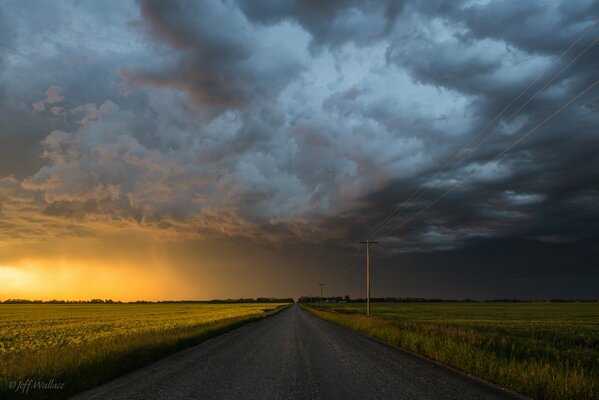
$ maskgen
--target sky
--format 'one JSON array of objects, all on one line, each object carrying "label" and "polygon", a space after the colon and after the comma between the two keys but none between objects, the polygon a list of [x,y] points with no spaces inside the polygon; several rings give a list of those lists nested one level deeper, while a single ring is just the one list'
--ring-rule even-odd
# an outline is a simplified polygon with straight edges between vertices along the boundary
[{"label": "sky", "polygon": [[365,253],[358,240],[379,241],[371,247],[372,296],[455,298],[599,299],[599,83],[599,3],[591,0],[535,1],[418,1],[288,0],[125,1],[121,2],[6,0],[0,8],[0,298],[160,300],[316,295],[321,281],[326,295],[365,296]]}]

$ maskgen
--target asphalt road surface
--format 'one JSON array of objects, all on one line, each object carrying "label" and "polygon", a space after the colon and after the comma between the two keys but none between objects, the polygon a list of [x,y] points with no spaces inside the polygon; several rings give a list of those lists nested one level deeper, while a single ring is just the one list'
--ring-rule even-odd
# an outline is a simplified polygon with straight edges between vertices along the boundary
[{"label": "asphalt road surface", "polygon": [[295,305],[278,314],[221,335],[77,396],[76,399],[138,399],[142,400],[161,399],[409,399],[512,399],[521,397],[483,383],[424,359],[376,341],[345,328],[317,318]]}]

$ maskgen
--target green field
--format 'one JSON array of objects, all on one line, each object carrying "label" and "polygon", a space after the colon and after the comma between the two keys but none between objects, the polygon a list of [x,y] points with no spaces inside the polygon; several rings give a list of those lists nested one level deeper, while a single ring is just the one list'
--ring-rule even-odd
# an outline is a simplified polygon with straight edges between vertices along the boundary
[{"label": "green field", "polygon": [[372,303],[372,318],[364,317],[365,305],[356,303],[342,304],[304,304],[316,315],[433,359],[536,399],[599,399],[599,303],[440,303]]},{"label": "green field", "polygon": [[[269,315],[286,305],[275,303],[219,304],[185,303],[165,304],[0,304],[0,398],[63,398],[67,395],[82,391],[210,337],[249,321]],[[27,382],[28,379],[64,384],[64,388],[48,389],[35,389],[30,387],[28,393],[18,392],[14,382]]]}]

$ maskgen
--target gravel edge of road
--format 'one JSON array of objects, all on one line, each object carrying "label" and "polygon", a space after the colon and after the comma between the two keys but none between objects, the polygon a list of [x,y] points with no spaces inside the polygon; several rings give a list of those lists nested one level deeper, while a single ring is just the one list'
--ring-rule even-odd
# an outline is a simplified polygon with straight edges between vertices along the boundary
[{"label": "gravel edge of road", "polygon": [[360,331],[349,328],[348,327],[333,321],[320,317],[312,312],[309,307],[307,307],[299,303],[295,303],[313,316],[327,322],[351,331],[358,334],[363,337],[411,356],[433,364],[461,377],[470,380],[475,381],[478,385],[484,386],[507,393],[522,400],[534,400],[534,399],[484,379],[470,374],[464,371],[438,361],[415,352],[390,343],[382,339],[372,336]]}]

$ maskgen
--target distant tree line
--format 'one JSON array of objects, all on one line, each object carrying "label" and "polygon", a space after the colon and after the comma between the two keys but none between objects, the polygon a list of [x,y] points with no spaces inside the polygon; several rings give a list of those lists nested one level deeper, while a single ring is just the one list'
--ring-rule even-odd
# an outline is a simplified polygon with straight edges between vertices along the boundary
[{"label": "distant tree line", "polygon": [[[370,301],[378,303],[391,302],[411,302],[413,303],[436,302],[508,302],[512,303],[517,302],[525,303],[526,302],[597,302],[598,300],[575,300],[553,299],[524,300],[520,299],[502,299],[480,300],[475,300],[467,298],[459,300],[455,299],[425,298],[403,297],[380,297],[378,298],[371,298]],[[327,297],[313,296],[303,296],[298,299],[298,303],[316,303],[320,302],[337,303],[366,303],[366,298],[351,298],[347,296],[331,296]]]},{"label": "distant tree line", "polygon": [[349,295],[344,297],[339,296],[333,297],[306,296],[303,296],[298,299],[298,303],[306,303],[327,302],[340,303],[347,302],[354,302],[357,300],[350,299]]},{"label": "distant tree line", "polygon": [[[332,296],[328,297],[312,296],[304,296],[299,298],[298,302],[301,303],[328,302],[333,303],[359,303],[366,302],[366,298],[351,298],[347,295],[345,296]],[[419,298],[413,298],[409,297],[405,298],[389,297],[381,297],[379,298],[371,298],[370,301],[379,303],[384,302],[430,302],[453,301],[458,301],[458,300],[450,300]],[[468,299],[466,301],[473,301]],[[460,302],[465,300],[459,300]]]},{"label": "distant tree line", "polygon": [[156,303],[209,303],[213,304],[234,303],[294,303],[294,298],[272,298],[260,297],[258,298],[249,298],[227,299],[201,300],[192,300],[170,301],[159,301]]},{"label": "distant tree line", "polygon": [[8,299],[3,301],[2,303],[9,304],[149,304],[172,303],[206,303],[215,304],[238,303],[293,303],[295,299],[289,298],[271,298],[262,297],[258,298],[221,299],[209,300],[190,300],[156,301],[147,301],[141,300],[129,302],[115,301],[111,299],[71,300],[40,300],[18,299]]},{"label": "distant tree line", "polygon": [[114,304],[122,304],[123,302],[119,301],[115,301],[111,299],[102,299],[80,300],[55,300],[57,299],[49,300],[40,300],[18,299],[8,299],[1,302],[8,304],[87,304],[91,303]]},{"label": "distant tree line", "polygon": [[[293,303],[296,301],[292,298],[274,298],[260,297],[258,298],[218,299],[208,300],[180,300],[148,301],[142,300],[127,302],[117,301],[110,299],[70,300],[40,300],[18,299],[8,299],[0,302],[6,304],[144,304],[189,303],[226,304],[235,303]],[[523,303],[528,302],[598,302],[599,300],[594,300],[590,299],[582,300],[546,299],[533,300],[511,299],[474,300],[468,298],[459,300],[455,299],[426,298],[404,297],[379,297],[377,298],[371,298],[371,302],[381,303],[386,302],[491,302],[519,302]],[[320,302],[339,303],[362,303],[366,302],[366,298],[351,298],[347,295],[345,296],[331,296],[327,297],[311,296],[303,296],[298,299],[298,303],[316,303]]]}]

